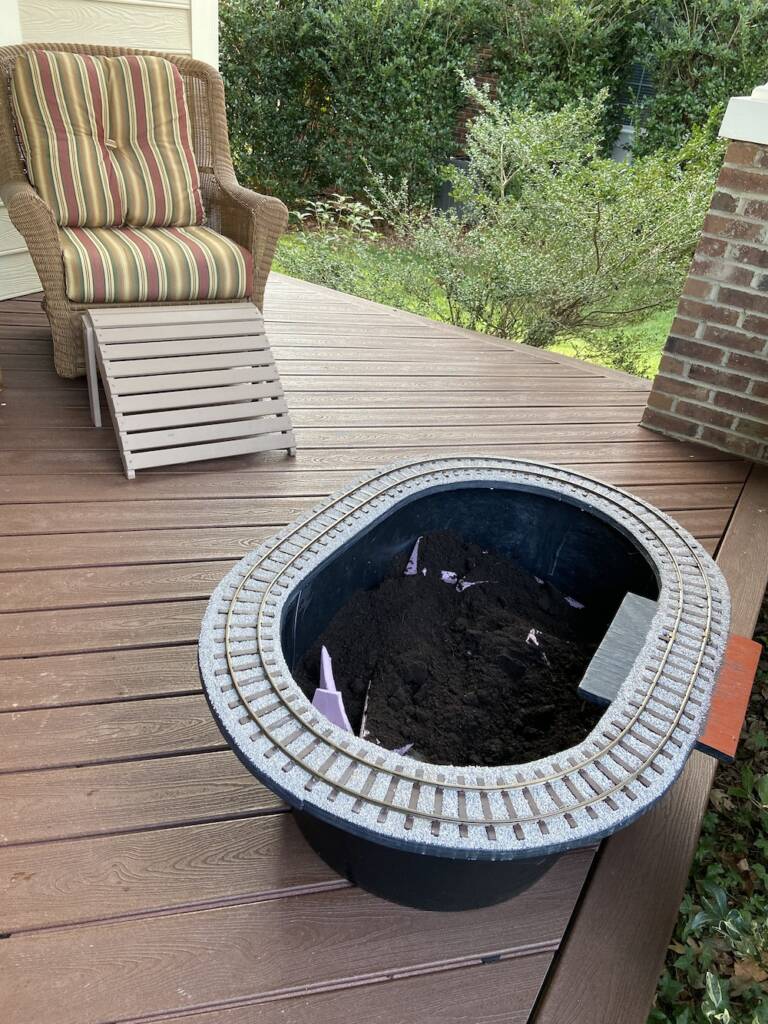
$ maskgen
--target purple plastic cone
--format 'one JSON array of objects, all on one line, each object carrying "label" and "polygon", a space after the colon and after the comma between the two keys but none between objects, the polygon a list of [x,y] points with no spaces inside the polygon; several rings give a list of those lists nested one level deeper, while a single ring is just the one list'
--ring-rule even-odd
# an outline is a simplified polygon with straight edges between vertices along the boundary
[{"label": "purple plastic cone", "polygon": [[421,537],[418,537],[415,543],[405,570],[404,575],[409,576],[418,574],[418,560],[419,548]]},{"label": "purple plastic cone", "polygon": [[342,695],[338,692],[333,675],[332,660],[324,645],[321,649],[320,668],[320,685],[315,691],[312,701],[312,705],[334,724],[347,731],[353,731],[345,711]]}]

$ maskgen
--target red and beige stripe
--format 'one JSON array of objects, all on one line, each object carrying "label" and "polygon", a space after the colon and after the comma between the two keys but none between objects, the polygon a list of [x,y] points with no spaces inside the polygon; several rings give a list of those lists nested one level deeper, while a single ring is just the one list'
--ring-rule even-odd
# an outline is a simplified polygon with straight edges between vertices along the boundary
[{"label": "red and beige stripe", "polygon": [[121,178],[109,152],[106,135],[108,121],[107,80],[103,61],[93,56],[39,50],[27,53],[16,61],[12,85],[12,99],[15,116],[25,150],[29,178],[61,224],[102,226],[121,222],[124,212],[124,197]]},{"label": "red and beige stripe", "polygon": [[62,228],[60,233],[65,269],[67,293],[72,301],[87,303],[120,302],[183,301],[198,299],[242,298],[252,294],[252,258],[250,253],[226,237],[200,225],[186,228],[163,228],[141,229],[125,227],[108,229]]},{"label": "red and beige stripe", "polygon": [[137,225],[175,226],[201,223],[204,215],[199,178],[193,152],[183,84],[179,71],[171,62],[156,57],[131,55],[112,59],[110,63],[110,96],[112,129],[115,146],[115,157],[125,180],[128,199],[126,222]]}]

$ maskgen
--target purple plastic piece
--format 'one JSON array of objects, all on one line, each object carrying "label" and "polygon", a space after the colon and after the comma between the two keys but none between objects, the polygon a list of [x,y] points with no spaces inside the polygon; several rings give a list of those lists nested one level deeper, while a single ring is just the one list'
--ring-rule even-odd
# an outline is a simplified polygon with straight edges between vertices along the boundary
[{"label": "purple plastic piece", "polygon": [[462,593],[464,590],[479,584],[487,583],[490,582],[486,580],[476,581],[470,581],[462,580],[457,583],[457,590]]},{"label": "purple plastic piece", "polygon": [[405,755],[413,748],[414,744],[413,743],[409,743],[399,748],[394,748],[393,753],[403,756]]},{"label": "purple plastic piece", "polygon": [[405,570],[404,575],[409,576],[416,575],[418,572],[418,558],[420,542],[422,538],[418,537],[415,543]]},{"label": "purple plastic piece", "polygon": [[320,685],[315,691],[312,701],[312,705],[334,724],[347,731],[353,731],[346,714],[342,696],[337,690],[333,676],[332,661],[327,649],[323,646],[321,650],[320,669]]},{"label": "purple plastic piece", "polygon": [[459,580],[456,572],[441,570],[441,580],[446,583],[455,586],[459,593],[477,584],[490,582],[486,580],[476,581]]}]

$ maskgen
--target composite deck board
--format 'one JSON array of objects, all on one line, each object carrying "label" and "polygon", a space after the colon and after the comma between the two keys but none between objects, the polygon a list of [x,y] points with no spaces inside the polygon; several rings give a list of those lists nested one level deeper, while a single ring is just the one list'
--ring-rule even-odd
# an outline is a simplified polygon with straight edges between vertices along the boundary
[{"label": "composite deck board", "polygon": [[[421,1024],[525,1024],[529,1014],[523,1008],[534,1000],[537,989],[537,978],[544,973],[552,957],[552,953],[538,953],[440,972],[438,979],[433,974],[352,987],[264,1003],[245,1003],[237,1007],[169,1018],[170,1024],[315,1024],[319,1021],[331,1021],[338,1024],[360,1020],[362,1014],[367,1024],[400,1024],[405,1021]],[[409,1016],[403,1018],[404,1007]]]},{"label": "composite deck board", "polygon": [[[295,500],[285,497],[214,498],[200,499],[191,497],[181,502],[171,499],[146,499],[142,501],[99,501],[61,502],[48,504],[26,503],[0,505],[0,536],[25,535],[56,532],[62,517],[71,514],[71,522],[78,532],[97,532],[101,530],[162,529],[190,526],[282,525],[324,501],[326,494],[314,485],[306,496]],[[738,494],[739,483],[727,484],[691,484],[685,498],[674,485],[641,485],[635,488],[639,496],[669,509],[716,508],[731,508]]]},{"label": "composite deck board", "polygon": [[3,663],[0,684],[0,712],[77,705],[94,706],[106,701],[124,701],[200,691],[196,646],[190,644],[152,649],[142,649],[8,660]]},{"label": "composite deck board", "polygon": [[3,916],[3,928],[14,933],[86,922],[165,912],[215,903],[250,901],[348,885],[310,851],[289,814],[279,813],[235,821],[215,822],[120,835],[42,843],[0,849],[0,885],[8,894]]},{"label": "composite deck board", "polygon": [[[291,417],[295,427],[317,428],[328,425],[357,427],[380,426],[504,425],[508,423],[590,422],[635,422],[645,406],[645,394],[641,393],[637,398],[626,398],[623,405],[605,404],[609,399],[594,394],[572,405],[520,405],[510,408],[508,396],[505,405],[477,401],[475,406],[449,403],[443,408],[422,408],[415,410],[404,408],[334,408],[338,403],[325,401],[322,408],[301,408],[299,402],[291,401]],[[92,430],[83,410],[75,409],[52,410],[46,432],[53,426],[59,431]],[[26,423],[0,415],[0,429],[28,430],[34,439],[39,428],[40,416],[29,416]],[[197,416],[203,422],[212,422],[213,418],[206,409]],[[279,413],[284,409],[261,409],[261,415]],[[141,424],[132,424],[132,429],[141,429]],[[166,415],[175,415],[175,409]]]},{"label": "composite deck board", "polygon": [[226,745],[201,692],[189,695],[132,701],[126,704],[109,703],[63,708],[25,711],[10,715],[0,715],[0,747],[3,751],[3,771],[13,772],[132,760],[181,754],[204,750],[226,749]]},{"label": "composite deck board", "polygon": [[[621,444],[582,442],[535,444],[525,442],[471,445],[472,454],[516,458],[532,458],[577,468],[585,464],[620,464],[636,466],[642,463],[654,464],[731,461],[726,454],[676,442],[648,443],[647,437],[635,442]],[[30,475],[99,473],[112,475],[120,465],[117,452],[81,451],[28,451],[0,451],[0,476],[20,477]],[[434,444],[428,453],[410,444],[401,448],[361,449],[351,444],[341,448],[299,451],[295,467],[333,468],[360,471],[384,466],[397,459],[397,451],[402,459],[440,456],[462,450],[462,446],[454,444]],[[262,473],[286,464],[287,458],[272,458],[267,454],[260,462],[250,456],[228,461],[228,471],[234,473]],[[221,459],[182,466],[166,467],[162,473],[168,477],[178,473],[221,473]],[[143,473],[144,479],[160,470]]]},{"label": "composite deck board", "polygon": [[[375,900],[337,880],[305,847],[280,801],[255,781],[221,741],[200,692],[195,643],[205,598],[228,564],[355,476],[396,460],[462,452],[552,461],[624,487],[669,511],[714,551],[730,520],[731,551],[735,550],[733,508],[748,501],[753,523],[762,505],[744,485],[747,467],[723,454],[661,438],[636,426],[649,383],[550,353],[501,342],[277,276],[270,283],[266,322],[299,436],[296,460],[270,453],[145,471],[133,483],[124,480],[109,424],[100,433],[90,429],[84,381],[61,381],[52,370],[47,327],[36,296],[0,304],[0,360],[5,386],[0,409],[0,750],[0,919],[10,938],[0,942],[0,1003],[10,1024],[91,1024],[162,1017],[184,1024],[330,1024],[365,1017],[374,1024],[524,1024],[549,969],[554,994],[574,963],[579,974],[553,1020],[574,1020],[571,992],[587,992],[586,1019],[599,1020],[599,979],[562,940],[594,858],[591,850],[569,855],[515,904],[462,915],[419,914]],[[678,850],[664,849],[684,875],[691,844],[681,828],[668,831]],[[586,901],[604,885],[599,863],[586,889]],[[741,603],[751,609],[760,598],[753,584]],[[649,989],[627,984],[638,1006]],[[742,577],[749,562],[746,540],[739,550]],[[648,886],[669,893],[650,873]],[[637,975],[649,969],[638,954]]]},{"label": "composite deck board", "polygon": [[108,567],[113,566],[225,559],[237,560],[269,537],[276,527],[264,525],[256,527],[196,527],[155,530],[110,531],[66,534],[65,544],[62,534],[27,535],[12,542],[0,544],[0,571]]},{"label": "composite deck board", "polygon": [[591,856],[579,851],[564,857],[517,901],[515,914],[502,904],[457,917],[446,913],[426,913],[389,904],[354,888],[175,914],[15,936],[0,952],[4,967],[0,985],[6,1011],[14,1021],[41,1021],[50,1011],[50,993],[55,993],[57,1024],[95,1024],[107,1020],[137,1019],[156,1012],[169,1013],[222,1006],[231,1001],[264,1000],[345,985],[357,977],[382,980],[405,973],[425,973],[436,967],[477,962],[482,958],[546,949],[557,943],[568,918],[562,895],[582,885]]},{"label": "composite deck board", "polygon": [[[351,471],[342,469],[311,468],[281,469],[274,466],[261,472],[228,471],[220,466],[217,473],[180,473],[147,472],[134,481],[135,485],[126,487],[124,482],[104,475],[55,473],[45,477],[33,475],[0,478],[0,503],[55,503],[65,501],[89,501],[165,499],[233,498],[258,497],[266,492],[275,496],[325,496],[349,481]],[[578,471],[622,487],[637,487],[658,484],[673,487],[684,496],[688,485],[698,484],[743,483],[746,475],[745,463],[735,460],[658,463],[574,464]]]},{"label": "composite deck board", "polygon": [[[2,825],[0,829],[0,847],[96,835],[126,833],[172,826],[253,816],[282,810],[284,806],[277,797],[254,780],[232,752],[227,750],[119,763],[16,773],[2,777]],[[0,947],[0,967],[3,961],[4,948]]]}]

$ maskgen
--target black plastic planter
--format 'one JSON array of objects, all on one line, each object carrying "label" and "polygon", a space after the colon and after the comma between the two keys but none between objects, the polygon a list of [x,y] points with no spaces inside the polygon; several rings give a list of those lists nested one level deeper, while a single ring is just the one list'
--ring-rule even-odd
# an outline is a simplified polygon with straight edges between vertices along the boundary
[{"label": "black plastic planter", "polygon": [[[430,909],[462,909],[500,902],[534,882],[564,850],[592,844],[633,820],[661,796],[681,770],[703,724],[728,631],[728,597],[722,577],[702,547],[668,517],[620,491],[580,475],[536,463],[497,459],[454,457],[395,466],[355,484],[239,563],[214,592],[201,630],[200,665],[207,696],[221,728],[245,764],[295,808],[299,825],[315,850],[340,873],[387,899]],[[507,555],[589,607],[607,628],[628,591],[655,602],[656,610],[625,680],[597,726],[579,745],[533,762],[496,768],[424,764],[383,749],[337,728],[315,710],[291,677],[291,668],[354,591],[377,584],[393,555],[410,550],[415,535],[446,527]]]}]

